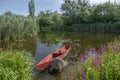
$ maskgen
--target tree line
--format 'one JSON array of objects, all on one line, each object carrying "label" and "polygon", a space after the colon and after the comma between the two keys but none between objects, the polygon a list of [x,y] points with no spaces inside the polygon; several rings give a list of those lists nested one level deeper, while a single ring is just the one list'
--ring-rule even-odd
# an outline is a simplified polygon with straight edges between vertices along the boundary
[{"label": "tree line", "polygon": [[68,28],[69,28],[70,31],[86,32],[97,33],[120,33],[120,26],[119,28],[120,24],[120,4],[119,4],[115,2],[114,3],[110,2],[110,0],[108,2],[101,4],[95,5],[91,5],[89,2],[89,0],[64,0],[64,2],[61,7],[62,11],[63,9],[63,13],[62,16],[63,14],[64,25]]},{"label": "tree line", "polygon": [[35,14],[35,7],[34,0],[30,0],[29,4],[28,2],[29,11],[29,15],[27,16],[23,16],[14,14],[11,12],[6,12],[5,14],[1,15],[0,16],[0,40],[2,40],[7,39],[5,40],[14,39],[12,40],[19,39],[24,39],[29,37],[38,36],[36,35],[43,31],[70,31],[81,32],[100,33],[120,33],[120,4],[115,2],[113,3],[109,1],[105,3],[96,5],[91,5],[89,2],[89,0],[63,0],[64,2],[61,6],[62,13],[59,13],[56,11],[53,12],[49,10],[44,11],[40,11],[38,15],[36,17]]},{"label": "tree line", "polygon": [[[120,27],[119,29],[120,21],[120,4],[115,1],[114,2],[110,2],[110,0],[108,2],[101,4],[95,5],[91,5],[89,2],[89,0],[63,0],[64,2],[61,6],[62,14],[61,14],[57,12],[51,12],[50,10],[44,11],[40,11],[40,12],[37,17],[37,22],[41,31],[44,30],[51,30],[68,31],[88,32],[95,33],[120,33]],[[33,13],[34,11],[33,7],[32,6],[31,8],[30,8]],[[32,3],[34,6],[34,2],[31,0],[33,3]],[[33,11],[32,10],[33,8]]]}]

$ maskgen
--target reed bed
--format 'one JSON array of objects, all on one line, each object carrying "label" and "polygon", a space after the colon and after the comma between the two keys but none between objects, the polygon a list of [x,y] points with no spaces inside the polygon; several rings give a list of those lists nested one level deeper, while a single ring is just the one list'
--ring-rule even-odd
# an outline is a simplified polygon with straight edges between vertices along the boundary
[{"label": "reed bed", "polygon": [[3,14],[5,15],[1,15],[0,18],[0,40],[8,40],[6,41],[11,40],[23,40],[24,38],[24,40],[30,37],[36,36],[38,32],[38,29],[35,19],[27,17],[16,15],[13,14],[9,15]]},{"label": "reed bed", "polygon": [[[112,23],[96,23],[82,24],[72,24],[74,25],[67,27],[70,28],[70,31],[85,32],[96,33],[120,33],[120,29],[119,25],[120,27],[120,22],[116,22]],[[67,31],[67,28],[66,29]]]}]

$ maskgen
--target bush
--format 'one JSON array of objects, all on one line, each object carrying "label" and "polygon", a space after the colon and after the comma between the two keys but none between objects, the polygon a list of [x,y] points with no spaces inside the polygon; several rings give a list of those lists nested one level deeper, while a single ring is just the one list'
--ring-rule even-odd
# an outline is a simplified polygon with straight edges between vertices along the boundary
[{"label": "bush", "polygon": [[31,80],[32,74],[31,72],[32,68],[32,63],[29,57],[25,55],[24,56],[24,52],[8,51],[2,51],[4,52],[0,52],[0,80]]}]

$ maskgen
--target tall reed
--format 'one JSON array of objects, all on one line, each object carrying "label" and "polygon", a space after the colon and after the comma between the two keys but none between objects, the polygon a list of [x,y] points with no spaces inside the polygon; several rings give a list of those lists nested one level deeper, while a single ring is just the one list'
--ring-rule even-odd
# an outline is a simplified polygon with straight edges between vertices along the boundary
[{"label": "tall reed", "polygon": [[[73,24],[71,27],[70,25],[71,31],[84,32],[97,33],[120,33],[120,29],[119,25],[120,27],[120,22],[117,22],[113,23],[98,23],[84,24]],[[67,28],[69,29],[69,27],[64,27]],[[67,29],[66,28],[66,30],[67,30]]]},{"label": "tall reed", "polygon": [[38,32],[38,28],[35,20],[31,18],[27,17],[20,16],[12,14],[10,15],[3,14],[5,15],[0,16],[0,40],[18,40],[27,39],[29,37],[36,36]]}]

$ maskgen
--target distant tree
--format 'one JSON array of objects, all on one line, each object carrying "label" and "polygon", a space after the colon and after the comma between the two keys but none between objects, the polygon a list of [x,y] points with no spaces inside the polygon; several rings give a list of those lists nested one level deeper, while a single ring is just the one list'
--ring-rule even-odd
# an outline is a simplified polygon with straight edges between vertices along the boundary
[{"label": "distant tree", "polygon": [[34,0],[31,0],[29,3],[29,13],[31,17],[34,17],[35,9],[35,7]]},{"label": "distant tree", "polygon": [[48,9],[47,11],[40,11],[40,13],[38,15],[38,23],[40,30],[42,30],[47,27],[49,27],[52,23],[52,11],[51,13]]},{"label": "distant tree", "polygon": [[108,3],[100,4],[94,7],[91,15],[91,20],[92,18],[93,22],[100,22],[109,23],[119,21],[120,17],[120,5],[119,5],[115,3],[114,3],[106,2]]},{"label": "distant tree", "polygon": [[10,11],[8,11],[3,14],[7,15],[12,15],[14,14]]},{"label": "distant tree", "polygon": [[52,18],[53,24],[58,24],[56,25],[62,24],[62,15],[60,14],[56,11],[52,13]]},{"label": "distant tree", "polygon": [[60,28],[60,26],[61,26],[63,22],[62,19],[62,15],[57,12],[58,11],[52,12],[49,10],[45,10],[47,11],[40,11],[40,13],[39,13],[37,18],[37,22],[39,26],[39,28],[41,31],[45,29],[48,29],[53,28],[51,29],[55,28],[53,29],[57,28],[56,29]]},{"label": "distant tree", "polygon": [[69,25],[79,23],[83,23],[87,22],[88,19],[87,18],[89,14],[89,10],[88,12],[89,8],[89,0],[63,0],[64,2],[61,7],[62,11],[63,11],[64,21],[66,25]]}]

